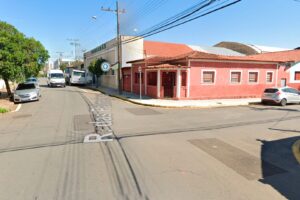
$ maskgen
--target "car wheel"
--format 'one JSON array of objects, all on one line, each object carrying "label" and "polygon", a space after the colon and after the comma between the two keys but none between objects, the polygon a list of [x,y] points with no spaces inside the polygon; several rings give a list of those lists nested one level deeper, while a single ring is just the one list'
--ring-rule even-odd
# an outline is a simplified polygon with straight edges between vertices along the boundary
[{"label": "car wheel", "polygon": [[261,104],[265,105],[266,103],[267,102],[263,100],[262,99]]},{"label": "car wheel", "polygon": [[286,106],[287,102],[287,100],[286,99],[282,99],[280,103],[281,106]]}]

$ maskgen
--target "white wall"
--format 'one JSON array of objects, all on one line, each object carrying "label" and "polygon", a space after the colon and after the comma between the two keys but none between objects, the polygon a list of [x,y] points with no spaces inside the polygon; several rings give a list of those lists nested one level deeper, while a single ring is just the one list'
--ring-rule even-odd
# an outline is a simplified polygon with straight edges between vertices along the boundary
[{"label": "white wall", "polygon": [[[107,42],[106,43],[106,48],[94,53],[90,52],[85,53],[86,60],[85,58],[84,63],[84,65],[87,70],[89,68],[88,67],[92,61],[98,59],[98,58],[102,58],[106,60],[111,64],[115,64],[117,61],[117,56],[118,54],[116,45],[115,47],[116,42],[116,38]],[[122,67],[127,67],[132,65],[126,63],[129,61],[141,59],[144,57],[144,48],[143,43],[144,45],[143,39],[140,39],[133,42],[127,43],[122,45]],[[115,71],[115,75],[110,74],[101,76],[100,82],[101,86],[113,88],[117,89],[118,87],[117,73],[118,73],[116,69]],[[129,36],[122,36],[122,40],[125,41],[131,38],[133,38]],[[114,66],[114,68],[116,67],[118,66]]]},{"label": "white wall", "polygon": [[3,80],[0,79],[0,89],[4,89],[5,88],[5,84]]},{"label": "white wall", "polygon": [[100,78],[100,85],[103,87],[107,87],[115,89],[118,89],[118,80],[116,75],[102,75]]},{"label": "white wall", "polygon": [[295,80],[295,73],[296,71],[300,72],[300,62],[298,63],[297,63],[294,65],[289,69],[290,79],[290,83],[300,83],[300,82],[299,80]]},{"label": "white wall", "polygon": [[141,39],[125,44],[123,44],[122,49],[122,67],[131,66],[131,64],[127,64],[128,61],[136,60],[144,58],[144,50],[143,39]]}]

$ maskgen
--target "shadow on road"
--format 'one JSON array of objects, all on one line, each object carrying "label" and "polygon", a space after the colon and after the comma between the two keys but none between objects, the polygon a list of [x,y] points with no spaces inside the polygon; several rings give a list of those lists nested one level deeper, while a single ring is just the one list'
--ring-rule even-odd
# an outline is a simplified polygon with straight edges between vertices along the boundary
[{"label": "shadow on road", "polygon": [[285,108],[273,106],[265,106],[263,107],[250,107],[251,110],[258,111],[269,111],[267,110],[274,111],[281,111],[296,112],[300,112],[300,110],[299,109],[289,108]]},{"label": "shadow on road", "polygon": [[[261,156],[262,161],[268,161],[266,162],[262,162],[262,178],[259,182],[270,185],[280,193],[286,198],[292,200],[298,200],[300,196],[300,166],[293,154],[292,149],[292,145],[298,140],[300,140],[300,136],[296,136],[298,137],[294,137],[272,141],[262,141]],[[271,163],[280,168],[285,170],[276,174],[276,173],[270,176],[270,168],[266,163]]]}]

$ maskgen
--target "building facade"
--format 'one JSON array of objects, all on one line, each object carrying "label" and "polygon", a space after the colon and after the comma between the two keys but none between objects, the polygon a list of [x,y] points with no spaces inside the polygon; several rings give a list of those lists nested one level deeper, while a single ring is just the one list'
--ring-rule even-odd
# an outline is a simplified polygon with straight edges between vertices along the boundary
[{"label": "building facade", "polygon": [[[239,53],[228,49],[219,47],[204,47],[195,45],[191,45],[172,43],[152,41],[148,41],[141,38],[137,38],[130,36],[122,36],[122,69],[130,70],[132,66],[128,61],[141,59],[154,57],[158,56],[169,57],[175,56],[187,53],[197,50],[198,51],[223,55],[240,56],[244,55]],[[106,60],[112,65],[112,69],[107,73],[100,77],[100,84],[105,87],[108,87],[117,89],[118,87],[117,72],[118,74],[117,58],[118,54],[116,45],[118,40],[113,39],[99,46],[84,54],[84,65],[87,70],[91,62],[101,58]],[[122,84],[128,84],[129,75],[122,76]],[[128,87],[127,85],[124,87]]]},{"label": "building facade", "polygon": [[271,54],[262,56],[222,56],[213,54],[209,54],[195,51],[185,55],[166,58],[158,57],[132,61],[133,68],[123,70],[124,82],[123,90],[137,94],[141,93],[154,98],[189,99],[211,99],[246,98],[259,98],[266,87],[276,87],[289,86],[300,90],[300,54],[300,50],[287,52],[290,56],[292,53],[294,57],[288,57],[287,55],[281,56]]},{"label": "building facade", "polygon": [[[91,62],[101,58],[105,60],[111,64],[111,68],[109,72],[101,76],[99,80],[101,86],[108,87],[116,89],[118,88],[118,68],[117,61],[118,63],[118,58],[117,39],[115,38],[102,44],[95,48],[89,51],[84,54],[84,66],[87,71],[89,66]],[[131,60],[144,58],[143,44],[143,40],[141,39],[125,44],[125,42],[134,38],[129,36],[121,36],[123,42],[122,47],[122,68],[131,67],[131,64],[126,63]],[[93,74],[88,74],[91,76]]]}]

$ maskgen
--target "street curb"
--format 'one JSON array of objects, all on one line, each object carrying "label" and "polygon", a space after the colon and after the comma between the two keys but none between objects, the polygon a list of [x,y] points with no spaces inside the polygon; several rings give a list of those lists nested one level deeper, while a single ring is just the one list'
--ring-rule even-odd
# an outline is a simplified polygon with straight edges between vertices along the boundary
[{"label": "street curb", "polygon": [[300,164],[300,140],[297,140],[292,146],[292,151],[295,157],[299,164]]},{"label": "street curb", "polygon": [[12,112],[18,112],[21,108],[22,104],[18,104],[17,108],[13,111],[10,112],[14,113]]},{"label": "street curb", "polygon": [[217,108],[231,107],[242,106],[247,106],[256,104],[258,103],[252,102],[251,102],[246,105],[229,105],[211,106],[164,106],[153,104],[145,104],[134,101],[131,100],[127,98],[121,97],[117,95],[110,94],[98,88],[89,87],[85,87],[92,90],[101,92],[102,93],[111,97],[113,97],[124,101],[129,102],[133,104],[150,107],[154,107],[170,109],[172,108],[183,109],[200,109]]},{"label": "street curb", "polygon": [[138,105],[153,107],[169,108],[180,108],[178,107],[169,107],[149,104],[144,104],[130,100],[130,99],[122,97],[115,95],[110,94],[98,88],[87,87],[87,88],[92,90],[101,92],[102,93],[111,97],[112,97],[128,102]]}]

